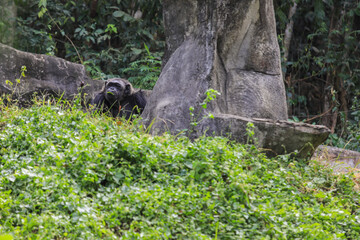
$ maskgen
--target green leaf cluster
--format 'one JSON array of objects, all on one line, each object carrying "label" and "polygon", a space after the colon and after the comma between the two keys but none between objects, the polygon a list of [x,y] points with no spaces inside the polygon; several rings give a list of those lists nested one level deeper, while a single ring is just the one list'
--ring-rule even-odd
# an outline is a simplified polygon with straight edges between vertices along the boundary
[{"label": "green leaf cluster", "polygon": [[[336,1],[330,0],[274,0],[277,23],[277,31],[282,52],[284,52],[284,40],[289,22],[293,21],[294,25],[289,31],[292,35],[288,59],[282,59],[282,65],[287,92],[289,115],[295,119],[312,121],[316,123],[325,125],[334,131],[327,143],[335,146],[360,151],[358,132],[360,131],[358,118],[359,106],[358,102],[360,85],[360,57],[359,45],[360,37],[359,33],[360,11],[360,5],[358,1],[352,0],[340,0]],[[295,2],[297,6],[296,11],[292,19],[287,18],[289,11]]]},{"label": "green leaf cluster", "polygon": [[0,236],[9,239],[301,239],[359,239],[360,235],[359,193],[354,190],[354,183],[351,175],[336,175],[318,165],[294,160],[285,156],[269,159],[253,146],[237,144],[221,137],[204,137],[191,141],[185,137],[175,138],[169,135],[153,136],[145,133],[141,126],[128,124],[85,113],[79,109],[45,103],[22,110],[0,104]]},{"label": "green leaf cluster", "polygon": [[[151,89],[154,87],[157,80],[160,75],[161,71],[161,63],[162,63],[161,59],[162,53],[151,53],[147,45],[143,44],[147,54],[145,57],[135,61],[130,64],[130,66],[124,69],[123,73],[127,75],[129,80],[132,84],[138,88],[145,89]],[[141,54],[142,50],[134,48],[133,51],[137,54]]]},{"label": "green leaf cluster", "polygon": [[[129,66],[133,68],[139,65],[151,68],[160,69],[161,62],[158,58],[162,53],[164,46],[164,38],[162,22],[162,8],[160,0],[149,1],[143,0],[132,1],[128,0],[117,1],[103,0],[98,1],[94,0],[66,1],[62,3],[58,1],[31,0],[29,1],[16,1],[17,14],[14,46],[19,49],[30,52],[54,55],[75,62],[80,62],[85,64],[88,72],[95,78],[106,78],[117,76],[128,78],[133,77],[136,88],[144,85],[148,89],[152,87],[157,79],[160,71],[149,69],[136,71],[140,75],[135,75],[134,70],[125,71]],[[147,84],[138,84],[138,78],[148,77],[144,80]],[[148,50],[157,58],[149,58]],[[142,48],[145,43],[148,49]],[[143,62],[147,64],[138,64]]]}]

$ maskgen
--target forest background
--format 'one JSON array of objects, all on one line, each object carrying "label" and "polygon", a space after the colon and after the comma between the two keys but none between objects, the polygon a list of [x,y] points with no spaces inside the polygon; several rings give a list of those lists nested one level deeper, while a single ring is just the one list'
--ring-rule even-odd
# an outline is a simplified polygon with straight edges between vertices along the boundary
[{"label": "forest background", "polygon": [[[160,0],[82,0],[76,1],[18,0],[12,1],[2,0],[0,5],[9,6],[0,9],[0,42],[11,45],[20,50],[57,56],[70,61],[84,64],[90,75],[95,79],[106,79],[116,76],[128,78],[137,88],[152,89],[161,71],[161,59],[165,46],[165,37],[162,22],[162,6]],[[360,2],[356,0],[333,1],[329,0],[274,0],[277,28],[277,32],[282,59],[282,67],[288,103],[288,112],[290,120],[325,125],[331,129],[332,133],[327,141],[328,145],[360,151],[360,50]]]}]

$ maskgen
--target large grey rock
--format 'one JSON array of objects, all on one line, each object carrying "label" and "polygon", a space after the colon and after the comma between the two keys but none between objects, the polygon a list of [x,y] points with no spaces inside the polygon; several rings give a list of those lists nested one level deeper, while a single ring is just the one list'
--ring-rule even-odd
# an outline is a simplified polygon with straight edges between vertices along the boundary
[{"label": "large grey rock", "polygon": [[[273,156],[285,154],[292,154],[298,158],[310,158],[317,147],[327,138],[330,131],[326,126],[319,126],[302,123],[297,123],[280,120],[276,120],[256,118],[248,118],[227,114],[215,114],[213,120],[209,119],[206,125],[202,125],[203,129],[200,132],[205,132],[209,135],[216,135],[228,137],[229,139],[244,143],[253,143],[259,147],[269,156]],[[254,131],[254,136],[250,138],[246,130]],[[254,127],[253,130],[247,126],[248,123],[252,123]]]},{"label": "large grey rock", "polygon": [[174,133],[179,129],[188,128],[190,119],[189,110],[190,105],[197,108],[203,99],[205,91],[210,88],[218,90],[221,94],[217,101],[212,104],[212,110],[217,113],[231,114],[249,117],[257,117],[275,119],[287,119],[287,113],[285,91],[281,74],[279,46],[278,48],[272,1],[258,1],[216,0],[212,1],[186,0],[175,1],[165,0],[163,4],[167,48],[165,53],[163,70],[143,115],[151,122],[155,118],[154,128],[167,129]]},{"label": "large grey rock", "polygon": [[[84,86],[83,93],[87,93],[88,98],[91,98],[95,92],[102,88],[103,82],[90,79],[86,74],[84,66],[79,64],[72,63],[60,58],[39,54],[35,54],[19,51],[6,45],[0,44],[0,93],[10,93],[15,94],[16,97],[25,100],[31,97],[33,93],[50,93],[54,95],[61,96],[65,99],[71,99],[79,93],[80,87],[83,83]],[[20,77],[21,66],[26,66],[27,70],[26,75],[16,87],[15,79]],[[12,87],[5,83],[8,80],[14,83]]]},{"label": "large grey rock", "polygon": [[321,145],[316,150],[314,154],[311,159],[314,161],[317,161],[326,166],[332,168],[336,172],[347,172],[352,171],[355,169],[360,169],[360,152],[353,151],[345,149],[340,148]]},{"label": "large grey rock", "polygon": [[[277,120],[287,120],[287,112],[285,91],[281,73],[280,56],[277,39],[273,4],[271,0],[213,0],[209,1],[195,0],[163,0],[166,41],[166,50],[164,55],[162,72],[145,109],[143,115],[144,123],[151,127],[151,133],[160,133],[167,131],[175,134],[184,129],[192,129],[189,107],[195,107],[195,115],[199,115],[201,120],[209,111],[217,116],[212,120],[201,121],[191,133],[197,136],[204,134],[231,135],[239,142],[245,141],[241,134],[245,132],[246,122],[255,121],[260,140],[260,147],[270,147],[274,152],[279,153],[289,152],[303,149],[305,141],[315,148],[327,137],[328,130],[315,128],[308,125],[292,125],[288,127],[286,123],[271,122],[260,122],[249,118],[259,118]],[[217,90],[222,94],[215,101],[211,102],[206,110],[202,110],[200,105],[205,98],[204,93],[211,88]],[[302,132],[307,134],[301,134],[290,144],[289,135]],[[244,121],[241,117],[249,119]]]}]

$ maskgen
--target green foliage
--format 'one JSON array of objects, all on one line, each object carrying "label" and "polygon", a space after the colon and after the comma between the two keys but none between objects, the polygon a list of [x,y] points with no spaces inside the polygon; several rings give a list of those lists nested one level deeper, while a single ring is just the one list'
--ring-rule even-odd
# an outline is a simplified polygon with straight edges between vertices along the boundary
[{"label": "green foliage", "polygon": [[326,1],[318,0],[314,1],[306,0],[281,0],[274,1],[280,45],[283,45],[283,39],[285,35],[285,29],[289,21],[287,14],[293,2],[297,2],[297,11],[293,18],[294,22],[293,35],[288,59],[282,59],[282,65],[287,71],[285,78],[290,116],[295,116],[300,120],[306,120],[326,125],[336,131],[329,142],[340,147],[346,146],[354,150],[359,149],[355,132],[359,132],[358,124],[353,124],[358,107],[356,101],[360,87],[360,61],[359,40],[360,4],[354,0]]},{"label": "green foliage", "polygon": [[[147,51],[141,49],[146,44],[152,56],[156,56],[157,61],[164,46],[161,7],[160,0],[150,1],[141,0],[135,1],[127,0],[123,1],[95,0],[68,1],[64,2],[40,0],[31,0],[29,1],[17,1],[18,12],[16,38],[15,47],[25,51],[55,55],[74,62],[84,62],[87,68],[94,78],[104,78],[122,75],[131,62],[137,62],[150,67],[156,67],[160,64],[154,61],[150,66],[146,64],[151,60]],[[131,70],[129,76],[135,78],[136,71]],[[148,76],[142,71],[137,71],[141,76]],[[153,74],[149,80],[153,81],[157,77]]]},{"label": "green foliage", "polygon": [[[220,95],[220,93],[216,90],[209,88],[205,93],[205,98],[203,102],[199,104],[201,108],[200,109],[196,115],[195,110],[195,109],[192,105],[189,109],[190,113],[190,124],[192,128],[190,131],[191,132],[195,131],[196,127],[203,121],[206,119],[213,119],[214,117],[212,113],[210,112],[206,113],[205,111],[207,110],[208,106],[209,103],[215,100],[218,95]],[[201,116],[201,120],[200,118]]]},{"label": "green foliage", "polygon": [[135,87],[143,89],[152,89],[154,86],[161,72],[161,54],[157,53],[156,52],[157,56],[153,55],[149,50],[148,45],[144,44],[145,49],[147,53],[146,57],[139,60],[133,61],[135,62],[130,63],[130,67],[123,69],[123,73],[128,76],[128,79]]},{"label": "green foliage", "polygon": [[255,144],[256,146],[257,139],[254,137],[255,133],[255,126],[252,122],[248,122],[247,125],[246,130],[247,140],[247,144]]},{"label": "green foliage", "polygon": [[2,234],[4,235],[0,235],[0,240],[13,240],[13,236],[9,234]]},{"label": "green foliage", "polygon": [[15,22],[16,12],[15,5],[12,1],[4,0],[0,0],[0,6],[1,4],[0,13],[0,43],[9,44],[10,46],[13,42],[14,38],[14,32]]},{"label": "green foliage", "polygon": [[[330,135],[326,142],[326,144],[339,147],[341,148],[354,150],[360,152],[360,102],[358,97],[354,97],[353,102],[353,104],[351,108],[351,113],[352,119],[346,122],[346,128],[344,132],[337,133],[331,134]],[[357,95],[360,96],[360,94]],[[344,121],[346,120],[341,120]]]},{"label": "green foliage", "polygon": [[19,89],[19,85],[21,82],[21,80],[24,76],[25,78],[25,73],[27,70],[26,66],[22,66],[20,72],[20,77],[16,79],[15,80],[15,86],[14,83],[12,81],[8,80],[5,81],[5,83],[9,88],[11,92],[11,95],[19,95],[20,90]]},{"label": "green foliage", "polygon": [[359,193],[353,190],[354,184],[350,175],[335,174],[317,165],[295,161],[285,156],[269,159],[254,148],[234,143],[225,138],[215,137],[205,137],[192,141],[185,137],[175,138],[169,135],[153,136],[143,133],[141,128],[125,124],[120,125],[115,121],[85,113],[73,105],[50,104],[46,101],[38,101],[35,106],[20,111],[0,104],[0,236],[10,239],[225,239],[360,239]]}]

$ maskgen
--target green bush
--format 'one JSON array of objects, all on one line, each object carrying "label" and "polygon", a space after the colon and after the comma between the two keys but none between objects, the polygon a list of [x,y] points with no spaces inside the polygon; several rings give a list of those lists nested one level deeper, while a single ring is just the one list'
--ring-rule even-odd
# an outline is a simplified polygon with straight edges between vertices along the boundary
[{"label": "green bush", "polygon": [[236,144],[225,138],[215,137],[205,137],[192,141],[185,137],[175,138],[169,135],[153,136],[146,134],[139,124],[131,125],[110,119],[89,114],[70,106],[53,105],[41,101],[37,106],[22,110],[0,104],[0,236],[12,236],[16,239],[231,239],[360,239],[359,193],[355,191],[351,175],[337,175],[317,165],[296,161],[285,156],[269,159],[252,146]]},{"label": "green bush", "polygon": [[[348,149],[356,151],[360,151],[360,101],[358,97],[354,97],[352,101],[353,103],[352,107],[351,108],[351,118],[353,118],[345,122],[344,115],[342,115],[342,122],[346,123],[343,131],[342,131],[338,133],[330,134],[328,140],[327,138],[326,144],[334,146],[341,148]],[[360,96],[360,92],[357,92],[357,95]]]},{"label": "green bush", "polygon": [[148,46],[144,44],[145,49],[147,53],[147,55],[145,58],[132,62],[129,67],[124,69],[123,71],[126,76],[128,76],[128,79],[135,87],[143,89],[151,89],[154,87],[157,80],[160,75],[161,71],[161,58],[162,54],[156,52],[156,56],[150,52]]},{"label": "green bush", "polygon": [[[102,79],[117,76],[126,77],[146,77],[155,79],[159,76],[153,74],[148,76],[141,71],[139,76],[132,71],[127,75],[124,71],[130,64],[143,66],[150,62],[148,51],[143,48],[146,43],[153,56],[157,57],[161,55],[165,46],[162,22],[162,6],[159,0],[139,0],[135,1],[129,0],[116,1],[104,0],[90,0],[67,1],[63,2],[42,0],[29,0],[27,1],[15,1],[17,12],[14,47],[29,52],[39,53],[57,56],[73,62],[84,63],[88,71],[93,78]],[[3,23],[0,18],[0,32]],[[151,67],[157,67],[155,62]]]}]

